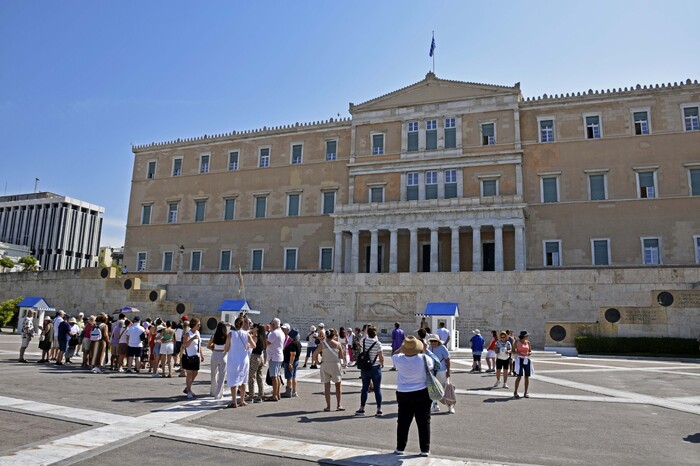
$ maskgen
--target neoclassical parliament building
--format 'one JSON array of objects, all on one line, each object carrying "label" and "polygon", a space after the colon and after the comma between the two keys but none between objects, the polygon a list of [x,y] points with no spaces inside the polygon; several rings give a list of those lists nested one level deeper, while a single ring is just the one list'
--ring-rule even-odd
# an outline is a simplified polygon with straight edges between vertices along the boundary
[{"label": "neoclassical parliament building", "polygon": [[422,81],[359,104],[350,104],[350,117],[133,146],[134,160],[124,261],[131,271],[162,272],[284,271],[354,273],[500,271],[562,268],[687,265],[700,264],[700,84],[692,81],[524,98],[519,85],[505,86],[445,80],[428,73]]}]

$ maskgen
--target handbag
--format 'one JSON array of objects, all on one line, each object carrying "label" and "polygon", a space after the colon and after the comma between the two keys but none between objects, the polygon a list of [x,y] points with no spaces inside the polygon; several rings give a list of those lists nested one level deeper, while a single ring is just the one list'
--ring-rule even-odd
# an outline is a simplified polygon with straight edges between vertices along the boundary
[{"label": "handbag", "polygon": [[430,369],[428,368],[426,356],[424,354],[423,358],[426,375],[426,383],[429,394],[430,399],[433,401],[439,401],[443,399],[445,393],[444,389],[440,383]]},{"label": "handbag", "polygon": [[440,402],[447,405],[456,405],[456,394],[454,385],[451,382],[449,378],[446,381],[444,388],[444,395]]},{"label": "handbag", "polygon": [[51,341],[47,339],[46,339],[39,341],[39,345],[38,345],[41,350],[46,351],[50,350],[52,345]]}]

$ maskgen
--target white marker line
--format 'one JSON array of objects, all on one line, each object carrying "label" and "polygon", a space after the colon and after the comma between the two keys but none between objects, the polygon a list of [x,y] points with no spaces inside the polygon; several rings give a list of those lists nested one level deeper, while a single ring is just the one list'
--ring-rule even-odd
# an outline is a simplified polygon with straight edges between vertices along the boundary
[{"label": "white marker line", "polygon": [[38,414],[47,417],[53,417],[63,419],[70,419],[92,423],[107,424],[112,424],[132,419],[132,417],[99,411],[76,408],[46,403],[18,399],[0,396],[0,407],[24,411]]}]

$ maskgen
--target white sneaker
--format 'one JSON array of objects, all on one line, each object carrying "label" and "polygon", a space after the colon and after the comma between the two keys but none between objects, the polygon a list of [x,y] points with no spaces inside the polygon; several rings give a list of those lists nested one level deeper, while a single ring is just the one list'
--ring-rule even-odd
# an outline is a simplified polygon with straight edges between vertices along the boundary
[{"label": "white sneaker", "polygon": [[422,457],[427,457],[431,454],[430,453],[429,451],[425,452],[421,452],[420,455]]},{"label": "white sneaker", "polygon": [[431,408],[431,413],[439,413],[440,411],[440,410],[439,406],[435,405],[434,404]]},{"label": "white sneaker", "polygon": [[493,388],[498,388],[499,384],[499,381],[495,381],[497,382],[493,385]]},{"label": "white sneaker", "polygon": [[510,387],[508,385],[504,383],[502,387],[502,388],[507,389]]},{"label": "white sneaker", "polygon": [[194,397],[194,395],[191,391],[187,393],[187,398],[189,399],[193,399]]},{"label": "white sneaker", "polygon": [[455,410],[454,406],[450,406],[448,410],[448,413],[451,414],[455,414]]}]

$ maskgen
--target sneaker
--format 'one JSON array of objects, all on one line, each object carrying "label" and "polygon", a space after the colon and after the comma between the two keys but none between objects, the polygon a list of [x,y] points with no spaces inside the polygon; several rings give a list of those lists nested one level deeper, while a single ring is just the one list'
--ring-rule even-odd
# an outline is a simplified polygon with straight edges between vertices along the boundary
[{"label": "sneaker", "polygon": [[376,417],[382,417],[383,413],[381,410],[378,410],[376,413]]},{"label": "sneaker", "polygon": [[502,388],[507,389],[510,387],[508,385],[504,383],[502,387]]},{"label": "sneaker", "polygon": [[307,368],[307,364],[305,364],[301,367],[306,368]]},{"label": "sneaker", "polygon": [[493,385],[493,388],[498,388],[499,384],[499,381],[495,381],[497,382]]},{"label": "sneaker", "polygon": [[133,373],[132,368],[131,370],[130,368],[125,371],[125,372],[130,374]]},{"label": "sneaker", "polygon": [[193,399],[194,398],[194,394],[192,392],[188,392],[187,394],[187,398],[189,399]]},{"label": "sneaker", "polygon": [[421,452],[420,455],[422,457],[427,457],[431,454],[430,453],[429,451],[425,452]]},{"label": "sneaker", "polygon": [[434,404],[431,408],[431,413],[439,413],[440,411],[440,410],[439,406],[435,405]]},{"label": "sneaker", "polygon": [[253,401],[253,403],[262,403],[263,400],[260,398],[255,398]]},{"label": "sneaker", "polygon": [[455,410],[454,406],[450,406],[448,410],[448,413],[451,414],[455,414]]},{"label": "sneaker", "polygon": [[402,450],[398,450],[398,449],[394,451],[393,454],[398,455],[403,455],[404,453],[404,451]]},{"label": "sneaker", "polygon": [[310,367],[310,369],[317,369],[317,365],[313,365],[313,363]]},{"label": "sneaker", "polygon": [[363,416],[365,415],[365,411],[362,407],[355,412],[356,417],[357,416]]},{"label": "sneaker", "polygon": [[293,392],[292,395],[292,397],[297,397],[299,396],[297,392]]}]

